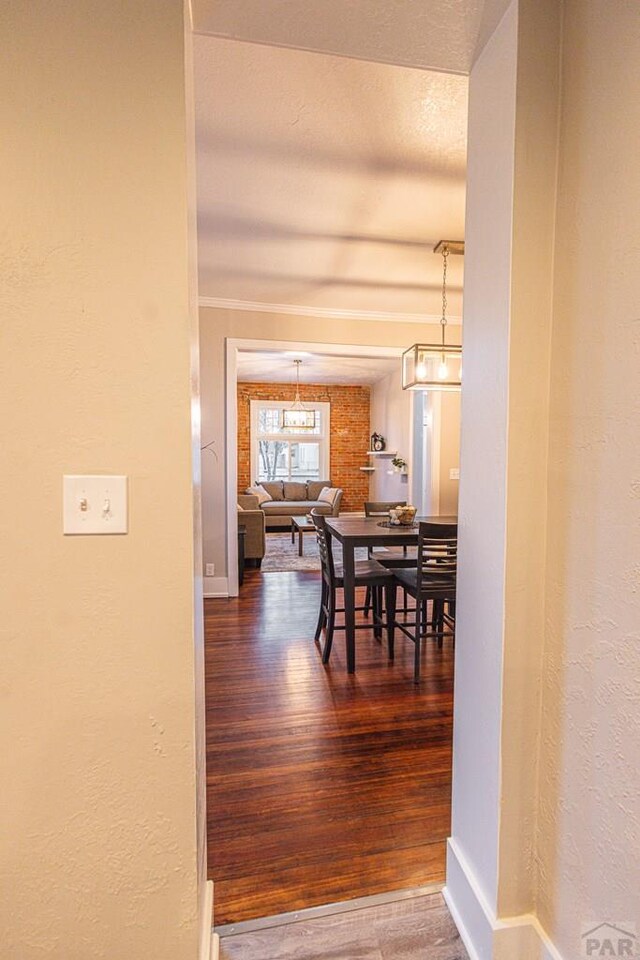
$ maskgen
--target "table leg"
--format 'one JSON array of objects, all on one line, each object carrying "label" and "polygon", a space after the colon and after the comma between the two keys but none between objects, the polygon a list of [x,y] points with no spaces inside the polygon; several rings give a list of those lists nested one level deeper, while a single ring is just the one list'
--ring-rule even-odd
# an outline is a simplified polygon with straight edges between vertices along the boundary
[{"label": "table leg", "polygon": [[301,558],[303,555],[303,532],[301,528],[299,528],[299,534],[298,553]]},{"label": "table leg", "polygon": [[295,525],[292,519],[291,524],[291,543],[294,544],[295,542]]},{"label": "table leg", "polygon": [[345,624],[346,652],[348,673],[355,673],[355,559],[355,549],[352,543],[343,542],[343,561]]}]

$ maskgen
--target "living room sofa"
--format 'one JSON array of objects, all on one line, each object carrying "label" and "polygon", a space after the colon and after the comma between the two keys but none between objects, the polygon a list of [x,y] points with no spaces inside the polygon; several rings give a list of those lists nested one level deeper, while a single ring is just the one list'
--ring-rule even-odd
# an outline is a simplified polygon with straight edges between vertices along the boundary
[{"label": "living room sofa", "polygon": [[[304,516],[315,508],[327,516],[338,516],[343,492],[340,488],[333,488],[330,480],[297,482],[293,481],[277,481],[265,482],[247,490],[248,495],[260,487],[271,498],[263,501],[258,505],[265,517],[267,530],[290,528],[292,516]],[[331,502],[318,499],[325,488],[330,490]],[[256,496],[256,504],[260,501]]]}]

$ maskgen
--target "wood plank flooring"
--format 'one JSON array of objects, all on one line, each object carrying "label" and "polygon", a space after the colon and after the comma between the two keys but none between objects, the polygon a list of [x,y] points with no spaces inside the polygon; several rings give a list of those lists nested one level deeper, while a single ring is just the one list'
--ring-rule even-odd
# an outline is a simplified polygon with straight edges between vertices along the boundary
[{"label": "wood plank flooring", "polygon": [[391,903],[275,927],[250,933],[226,936],[221,939],[221,960],[337,960],[426,960],[468,960],[468,956],[441,894],[415,897]]},{"label": "wood plank flooring", "polygon": [[357,631],[357,674],[346,674],[344,635],[337,632],[330,664],[324,667],[313,639],[320,587],[318,573],[265,573],[248,571],[239,599],[205,601],[209,875],[215,882],[215,923],[225,924],[444,880],[445,845],[450,819],[453,653],[450,640],[439,650],[432,641],[425,646],[422,685],[413,685],[413,643],[398,635],[395,663],[389,663],[385,649],[366,631]]}]

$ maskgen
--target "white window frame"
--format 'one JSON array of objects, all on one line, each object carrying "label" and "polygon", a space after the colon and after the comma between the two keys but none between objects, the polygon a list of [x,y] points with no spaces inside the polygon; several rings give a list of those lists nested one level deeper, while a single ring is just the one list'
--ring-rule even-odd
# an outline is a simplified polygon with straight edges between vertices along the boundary
[{"label": "white window frame", "polygon": [[318,442],[320,449],[320,479],[328,479],[330,475],[330,402],[308,401],[304,404],[310,409],[320,410],[321,415],[321,433],[314,433],[304,430],[298,432],[289,429],[276,433],[258,434],[258,415],[260,408],[267,407],[271,409],[285,410],[291,408],[291,401],[281,401],[265,399],[250,399],[250,448],[251,484],[258,480],[258,440],[267,440],[295,442]]}]

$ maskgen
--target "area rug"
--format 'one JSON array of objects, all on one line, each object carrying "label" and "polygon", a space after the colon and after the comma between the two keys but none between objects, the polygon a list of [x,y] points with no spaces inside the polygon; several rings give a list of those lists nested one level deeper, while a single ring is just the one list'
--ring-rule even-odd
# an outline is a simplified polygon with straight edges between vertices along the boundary
[{"label": "area rug", "polygon": [[289,532],[268,532],[266,536],[266,553],[263,559],[261,567],[261,572],[306,571],[320,570],[320,561],[317,542],[314,533],[303,534],[303,557],[298,557],[298,541],[297,534],[295,543],[291,543],[291,536]]},{"label": "area rug", "polygon": [[[261,566],[261,572],[320,571],[321,567],[316,536],[312,533],[303,534],[303,557],[298,556],[298,535],[296,534],[295,543],[291,543],[291,534],[287,532],[268,532],[266,536],[266,553]],[[356,553],[356,559],[366,559],[367,553],[366,549],[357,548]],[[341,560],[339,545],[335,544],[334,557],[337,563]]]}]

